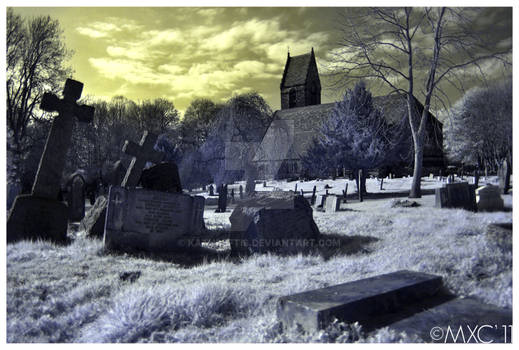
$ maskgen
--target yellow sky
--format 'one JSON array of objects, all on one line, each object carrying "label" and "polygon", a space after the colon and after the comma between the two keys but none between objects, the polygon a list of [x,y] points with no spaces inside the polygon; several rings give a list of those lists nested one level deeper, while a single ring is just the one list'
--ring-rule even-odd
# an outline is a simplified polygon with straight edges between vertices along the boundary
[{"label": "yellow sky", "polygon": [[[75,71],[74,78],[85,83],[84,95],[107,99],[117,95],[122,95],[135,101],[163,97],[171,100],[182,113],[194,98],[205,97],[219,103],[228,100],[232,95],[254,90],[260,93],[275,111],[280,105],[279,88],[288,48],[292,55],[307,53],[314,47],[320,72],[324,70],[337,41],[337,8],[188,8],[60,7],[24,7],[13,9],[24,16],[48,15],[59,20],[64,32],[66,46],[75,52],[69,63]],[[334,101],[338,94],[324,90],[322,103]]]}]

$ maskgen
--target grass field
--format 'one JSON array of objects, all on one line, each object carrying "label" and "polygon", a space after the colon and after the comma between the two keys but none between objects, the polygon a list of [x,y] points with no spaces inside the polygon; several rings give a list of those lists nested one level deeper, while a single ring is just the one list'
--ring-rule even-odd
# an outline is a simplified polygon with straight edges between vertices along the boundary
[{"label": "grass field", "polygon": [[[69,246],[58,246],[44,242],[22,242],[7,245],[7,342],[349,342],[353,341],[382,342],[415,341],[412,335],[397,334],[387,327],[372,334],[366,334],[356,325],[334,324],[326,330],[310,334],[302,334],[295,330],[282,330],[275,314],[277,297],[403,269],[407,269],[442,275],[449,290],[457,294],[477,297],[487,303],[508,307],[512,306],[512,251],[504,250],[486,236],[485,229],[489,223],[512,222],[512,212],[474,213],[462,210],[433,208],[434,196],[428,195],[416,201],[422,205],[416,208],[391,208],[392,198],[345,203],[343,211],[335,213],[314,212],[314,218],[322,234],[340,236],[344,246],[337,250],[324,250],[305,256],[255,255],[238,261],[226,258],[227,245],[225,241],[208,243],[208,248],[217,248],[220,253],[198,252],[196,257],[166,259],[108,254],[103,250],[102,241],[78,236]],[[207,209],[204,216],[207,227],[212,230],[228,230],[230,212],[217,214]],[[384,191],[403,189],[411,179],[387,180]],[[379,192],[377,181],[368,179],[368,191]],[[437,181],[426,179],[423,188],[433,188],[441,185]],[[283,189],[293,189],[294,183],[268,183]],[[344,180],[325,182],[337,189],[343,189]],[[512,195],[503,196],[508,209],[512,207]],[[299,184],[310,191],[313,183]]]}]

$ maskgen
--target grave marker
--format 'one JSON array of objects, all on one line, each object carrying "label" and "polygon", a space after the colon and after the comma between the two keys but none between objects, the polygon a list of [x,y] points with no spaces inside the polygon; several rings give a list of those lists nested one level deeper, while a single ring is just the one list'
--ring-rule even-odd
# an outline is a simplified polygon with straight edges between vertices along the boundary
[{"label": "grave marker", "polygon": [[122,187],[136,187],[138,184],[145,166],[148,161],[154,163],[160,163],[164,157],[164,153],[157,151],[153,149],[158,136],[145,130],[139,144],[126,140],[122,150],[123,152],[132,156],[132,159],[125,176],[121,184]]},{"label": "grave marker", "polygon": [[314,185],[312,193],[312,195],[310,203],[312,205],[314,205],[316,200],[316,186]]},{"label": "grave marker", "polygon": [[501,190],[503,194],[507,194],[509,190],[510,186],[510,180],[511,170],[507,160],[505,159],[500,167],[499,167],[498,171],[499,183],[499,187]]},{"label": "grave marker", "polygon": [[81,221],[85,215],[85,182],[82,176],[77,175],[73,177],[68,190],[68,196],[67,200],[69,211],[69,220],[73,222]]},{"label": "grave marker", "polygon": [[466,182],[461,182],[459,183],[453,183],[445,185],[444,187],[435,189],[435,206],[438,208],[459,208],[472,211],[476,211],[477,207],[475,193],[475,185],[470,185]]},{"label": "grave marker", "polygon": [[214,186],[211,184],[209,187],[209,196],[213,196],[215,195],[214,192]]},{"label": "grave marker", "polygon": [[8,217],[7,226],[7,241],[12,242],[24,239],[33,239],[38,238],[49,239],[59,242],[66,241],[68,214],[68,207],[57,199],[61,189],[61,179],[66,160],[66,156],[70,146],[75,117],[81,122],[91,122],[94,115],[94,108],[86,105],[79,105],[75,102],[80,98],[83,87],[82,83],[68,78],[64,87],[62,100],[52,93],[45,93],[42,98],[40,108],[48,112],[58,112],[58,116],[54,118],[39,165],[31,194],[17,196]]},{"label": "grave marker", "polygon": [[104,239],[105,247],[110,250],[127,251],[145,251],[149,252],[162,251],[169,251],[177,249],[184,243],[192,240],[194,236],[201,235],[204,230],[203,214],[205,197],[199,196],[192,196],[181,193],[171,193],[141,189],[127,189],[116,186],[110,189],[107,209]]},{"label": "grave marker", "polygon": [[504,202],[500,194],[500,187],[491,185],[488,185],[480,187],[476,190],[476,199],[478,211],[502,211],[504,208]]},{"label": "grave marker", "polygon": [[327,197],[325,204],[326,205],[325,212],[335,212],[339,211],[340,207],[340,201],[338,197],[334,195],[331,195]]},{"label": "grave marker", "polygon": [[227,204],[228,189],[227,185],[225,185],[221,184],[219,188],[218,195],[219,193],[218,202],[218,207],[216,211],[214,212],[221,213],[226,212]]}]

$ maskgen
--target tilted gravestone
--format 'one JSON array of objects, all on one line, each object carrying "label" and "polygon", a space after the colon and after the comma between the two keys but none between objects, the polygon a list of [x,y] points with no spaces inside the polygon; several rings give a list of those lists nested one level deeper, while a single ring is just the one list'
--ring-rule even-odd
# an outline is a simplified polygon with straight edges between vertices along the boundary
[{"label": "tilted gravestone", "polygon": [[107,250],[126,251],[144,251],[148,252],[171,251],[185,246],[188,242],[193,244],[193,237],[203,234],[204,227],[203,217],[204,205],[204,196],[191,196],[187,194],[162,192],[142,189],[126,189],[118,186],[110,188],[107,211],[104,238],[104,243]]},{"label": "tilted gravestone", "polygon": [[[469,332],[472,333],[483,325],[489,325],[480,334],[485,341],[494,342],[510,342],[510,335],[506,336],[503,327],[509,327],[512,323],[512,310],[487,304],[472,297],[457,297],[445,291],[441,276],[403,270],[395,272],[337,285],[278,298],[277,315],[285,329],[295,327],[307,332],[315,332],[328,326],[336,319],[340,322],[351,323],[358,322],[363,329],[368,332],[385,327],[398,333],[405,332],[409,336],[414,336],[426,342],[470,342]],[[457,333],[461,326],[466,333],[464,339]],[[478,338],[473,338],[472,342],[478,342]]]},{"label": "tilted gravestone", "polygon": [[435,206],[438,208],[459,208],[472,211],[476,211],[477,209],[475,191],[475,185],[470,185],[466,182],[461,182],[459,183],[453,183],[447,184],[443,187],[435,189]]},{"label": "tilted gravestone", "polygon": [[69,220],[73,222],[79,221],[83,219],[85,215],[85,181],[81,175],[76,175],[71,179],[70,184],[68,189],[67,200],[69,211]]},{"label": "tilted gravestone", "polygon": [[79,105],[75,102],[80,98],[83,87],[83,83],[67,78],[63,92],[63,99],[59,99],[56,95],[49,93],[44,93],[40,106],[42,110],[49,112],[58,112],[58,116],[54,118],[40,162],[32,190],[31,195],[21,195],[16,198],[7,220],[7,241],[12,242],[24,239],[35,239],[39,238],[62,242],[66,241],[68,217],[68,209],[65,204],[57,200],[61,187],[61,179],[68,150],[70,146],[75,117],[81,122],[91,122],[94,115],[94,108],[86,105]]},{"label": "tilted gravestone", "polygon": [[231,249],[234,254],[242,254],[272,252],[284,254],[298,253],[312,247],[320,236],[319,230],[313,219],[313,211],[305,197],[288,192],[280,192],[259,194],[255,197],[239,203],[230,216],[231,228]]},{"label": "tilted gravestone", "polygon": [[339,211],[340,207],[340,201],[338,197],[339,196],[333,195],[328,195],[325,202],[325,212],[335,212]]},{"label": "tilted gravestone", "polygon": [[164,153],[154,150],[153,148],[157,140],[157,135],[156,135],[145,130],[139,144],[126,140],[123,146],[123,152],[132,156],[132,159],[125,176],[121,184],[122,187],[136,187],[138,184],[145,166],[148,161],[156,164],[161,162],[164,156]]},{"label": "tilted gravestone", "polygon": [[501,191],[499,187],[491,185],[488,185],[480,187],[476,190],[476,199],[478,211],[502,211],[504,208],[504,202],[500,195]]},{"label": "tilted gravestone", "polygon": [[176,193],[182,192],[182,188],[179,175],[178,168],[175,164],[167,162],[162,162],[162,163],[154,165],[148,168],[144,169],[141,175],[141,184],[143,188],[153,190]]},{"label": "tilted gravestone", "polygon": [[[122,151],[133,156],[132,160],[121,183],[121,186],[133,188],[138,185],[144,167],[147,161],[160,162],[163,158],[164,154],[153,149],[157,136],[145,130],[139,144],[126,140]],[[102,237],[105,224],[106,210],[107,200],[97,200],[94,206],[87,214],[80,227],[85,230],[88,236],[93,236]]]}]

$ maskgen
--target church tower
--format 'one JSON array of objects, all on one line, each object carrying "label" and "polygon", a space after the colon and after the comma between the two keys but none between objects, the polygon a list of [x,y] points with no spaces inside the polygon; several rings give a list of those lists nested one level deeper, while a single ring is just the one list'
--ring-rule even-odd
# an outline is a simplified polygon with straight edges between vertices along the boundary
[{"label": "church tower", "polygon": [[321,103],[321,86],[313,48],[310,53],[291,57],[288,51],[287,59],[280,87],[281,93],[281,109],[285,109],[297,107],[301,107],[313,105],[317,105]]}]

